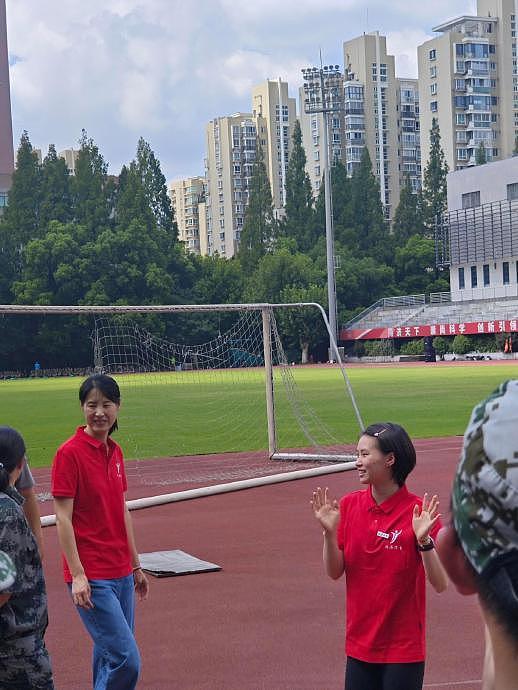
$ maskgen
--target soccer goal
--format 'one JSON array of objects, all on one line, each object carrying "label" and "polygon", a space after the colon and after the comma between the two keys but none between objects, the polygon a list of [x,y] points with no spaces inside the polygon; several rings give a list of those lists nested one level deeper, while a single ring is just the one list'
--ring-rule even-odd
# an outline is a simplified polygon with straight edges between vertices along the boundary
[{"label": "soccer goal", "polygon": [[[55,352],[52,358],[39,348],[37,369],[31,368],[28,385],[32,396],[48,387],[49,401],[54,393],[50,378],[55,374],[67,374],[65,383],[56,384],[62,399],[65,387],[77,387],[74,375],[83,376],[91,371],[113,374],[121,388],[122,400],[120,429],[128,457],[138,458],[195,455],[231,452],[262,451],[272,460],[344,461],[352,459],[344,450],[344,445],[353,441],[364,426],[349,378],[322,307],[313,303],[291,304],[182,305],[162,306],[45,306],[5,305],[0,308],[0,334],[11,316],[21,322],[28,318],[36,319],[33,329],[39,343],[45,343],[40,333],[57,334],[66,330],[69,336],[63,347],[62,365],[70,362],[65,348],[74,346],[75,339],[89,340],[88,356],[83,356],[84,367],[56,367]],[[306,366],[296,365],[310,338],[317,330],[331,346],[334,361]],[[3,398],[0,383],[0,413]]]}]

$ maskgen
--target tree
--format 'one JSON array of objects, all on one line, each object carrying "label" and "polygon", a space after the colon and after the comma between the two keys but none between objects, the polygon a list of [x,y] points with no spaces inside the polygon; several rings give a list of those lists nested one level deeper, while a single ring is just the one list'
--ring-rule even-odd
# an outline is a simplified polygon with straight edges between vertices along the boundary
[{"label": "tree", "polygon": [[157,225],[177,239],[177,229],[174,222],[174,216],[170,198],[167,191],[166,180],[161,170],[160,164],[149,144],[141,137],[138,142],[135,165],[141,181],[149,207],[153,214]]},{"label": "tree", "polygon": [[39,217],[41,196],[41,170],[36,153],[33,149],[27,132],[23,131],[17,154],[16,168],[13,174],[8,206],[6,207],[2,221],[16,237],[16,242],[20,245],[24,245],[30,240],[40,235]]},{"label": "tree", "polygon": [[9,203],[0,222],[0,295],[3,303],[10,303],[12,299],[12,283],[21,277],[23,261],[23,249],[29,241],[40,236],[41,171],[37,156],[33,150],[27,132],[23,131],[17,154],[17,163],[12,179],[12,185],[9,195]]},{"label": "tree", "polygon": [[487,158],[486,149],[483,141],[480,141],[479,145],[476,150],[475,155],[475,159],[476,165],[481,165],[486,163],[487,162]]},{"label": "tree", "polygon": [[435,219],[447,209],[447,179],[448,167],[444,153],[441,144],[441,139],[439,125],[437,119],[433,118],[430,133],[430,148],[429,159],[424,172],[423,181],[423,196],[425,219],[428,235],[433,238],[435,223]]},{"label": "tree", "polygon": [[256,267],[259,260],[272,246],[275,235],[275,221],[273,217],[273,206],[271,189],[264,162],[264,156],[261,147],[258,143],[249,188],[249,196],[248,203],[245,213],[243,228],[241,234],[238,255],[242,266],[245,273],[249,273]]},{"label": "tree", "polygon": [[293,146],[288,165],[286,177],[286,201],[285,208],[286,216],[282,223],[282,231],[286,236],[295,238],[300,251],[305,251],[313,245],[314,223],[313,196],[309,177],[305,169],[306,157],[302,143],[302,137],[300,123],[296,120],[292,139]]},{"label": "tree", "polygon": [[422,213],[421,194],[413,192],[409,176],[407,175],[403,186],[400,193],[400,200],[397,208],[395,212],[392,228],[393,235],[396,246],[401,246],[405,244],[411,236],[417,234],[421,235],[424,234],[424,227]]},{"label": "tree", "polygon": [[356,236],[356,245],[361,256],[372,256],[382,260],[387,259],[391,254],[389,237],[383,213],[383,209],[380,198],[380,189],[379,184],[372,172],[371,161],[367,146],[363,150],[360,164],[352,177],[352,223]]},{"label": "tree", "polygon": [[92,237],[111,224],[111,220],[113,216],[114,184],[108,177],[108,166],[92,139],[88,137],[84,129],[80,141],[80,148],[76,163],[75,174],[72,180],[72,190],[74,217],[77,222],[85,226],[89,231]]},{"label": "tree", "polygon": [[[291,338],[296,338],[301,352],[301,365],[309,362],[310,349],[327,341],[329,337],[320,311],[315,308],[306,308],[294,308],[283,310],[278,317],[283,330],[289,332]],[[301,302],[315,302],[324,306],[327,302],[327,290],[322,286],[311,284],[306,287],[289,286],[283,289],[280,296],[281,301],[286,303]]]},{"label": "tree", "polygon": [[288,287],[305,288],[311,284],[324,285],[326,281],[326,274],[311,259],[308,255],[297,252],[293,253],[284,247],[272,253],[264,255],[259,261],[255,271],[250,276],[245,286],[243,297],[245,302],[280,302],[282,291]]},{"label": "tree", "polygon": [[[332,165],[330,173],[331,179],[332,199],[333,227],[334,239],[346,245],[354,245],[356,241],[356,236],[352,226],[352,184],[345,167],[341,162],[337,161]],[[325,182],[323,181],[320,187],[315,209],[315,218],[314,222],[315,228],[314,239],[325,235]]]},{"label": "tree", "polygon": [[428,291],[428,287],[435,277],[435,245],[432,239],[415,234],[411,236],[403,246],[396,248],[394,265],[395,269],[395,280],[398,291],[402,294],[414,294]]},{"label": "tree", "polygon": [[55,220],[65,224],[72,219],[72,202],[70,174],[65,160],[57,155],[55,147],[52,143],[49,148],[41,169],[41,189],[40,222],[42,230],[46,229],[50,221]]}]

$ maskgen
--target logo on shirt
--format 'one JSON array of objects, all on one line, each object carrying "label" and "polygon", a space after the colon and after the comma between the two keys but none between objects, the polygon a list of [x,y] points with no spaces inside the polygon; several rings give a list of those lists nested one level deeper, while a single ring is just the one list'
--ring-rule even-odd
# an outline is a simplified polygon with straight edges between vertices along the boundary
[{"label": "logo on shirt", "polygon": [[120,478],[121,478],[121,464],[122,463],[118,462],[116,464],[117,473],[117,477]]},{"label": "logo on shirt", "polygon": [[400,530],[393,530],[388,533],[381,530],[377,530],[377,536],[382,538],[388,540],[387,545],[386,543],[384,549],[397,550],[402,550],[402,546],[398,545],[394,545],[394,544],[402,532],[401,528]]},{"label": "logo on shirt", "polygon": [[394,530],[390,533],[391,535],[390,544],[393,544],[397,539],[402,532],[402,530]]}]

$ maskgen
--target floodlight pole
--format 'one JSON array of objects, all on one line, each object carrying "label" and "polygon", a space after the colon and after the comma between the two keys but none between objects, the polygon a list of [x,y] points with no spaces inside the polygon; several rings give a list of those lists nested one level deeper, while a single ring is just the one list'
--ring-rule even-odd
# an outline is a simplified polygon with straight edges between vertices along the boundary
[{"label": "floodlight pole", "polygon": [[[338,97],[337,90],[341,88],[342,75],[337,64],[318,68],[308,68],[302,70],[304,82],[305,98],[305,114],[322,114],[323,119],[322,146],[323,152],[325,213],[327,277],[328,297],[328,315],[331,334],[336,341],[338,339],[334,243],[332,205],[331,173],[329,157],[329,113],[338,112],[343,106],[343,97]],[[330,359],[334,357],[333,342],[330,340],[329,355]]]}]

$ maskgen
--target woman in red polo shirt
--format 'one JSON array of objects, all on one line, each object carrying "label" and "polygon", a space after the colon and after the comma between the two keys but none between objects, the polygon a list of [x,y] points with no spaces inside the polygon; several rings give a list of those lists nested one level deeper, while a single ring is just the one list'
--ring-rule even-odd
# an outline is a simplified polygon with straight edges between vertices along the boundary
[{"label": "woman in red polo shirt", "polygon": [[148,581],[141,568],[133,534],[131,519],[124,497],[127,485],[121,448],[109,437],[117,427],[117,417],[120,405],[120,390],[114,379],[105,375],[97,374],[85,379],[80,388],[79,397],[86,424],[78,428],[75,434],[56,450],[52,471],[52,493],[54,497],[58,536],[63,554],[64,576],[80,616],[94,643],[93,660],[93,678],[94,690],[133,690],[137,684],[140,667],[140,657],[133,632],[135,591],[142,600],[148,596]]},{"label": "woman in red polo shirt", "polygon": [[346,574],[346,656],[345,690],[422,690],[425,655],[425,578],[439,594],[447,588],[447,578],[434,548],[434,538],[440,527],[437,496],[420,498],[407,490],[405,480],[416,464],[415,449],[405,429],[393,423],[372,424],[362,433],[357,446],[357,466],[360,482],[368,488],[343,496],[340,503],[329,498],[327,489],[315,491],[311,502],[314,514],[323,529],[324,540],[323,557],[326,573],[334,580]]}]

